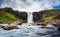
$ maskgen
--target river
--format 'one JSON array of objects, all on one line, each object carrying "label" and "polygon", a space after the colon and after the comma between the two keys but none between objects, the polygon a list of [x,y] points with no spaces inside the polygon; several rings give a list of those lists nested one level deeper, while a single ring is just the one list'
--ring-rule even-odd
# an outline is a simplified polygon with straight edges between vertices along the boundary
[{"label": "river", "polygon": [[[10,31],[4,30],[1,28],[0,29],[0,37],[60,37],[60,33],[58,32],[57,28],[52,27],[48,28],[41,28],[41,26],[28,26],[26,24],[22,25],[18,25],[19,29],[9,30]],[[51,31],[53,32],[50,32]]]}]

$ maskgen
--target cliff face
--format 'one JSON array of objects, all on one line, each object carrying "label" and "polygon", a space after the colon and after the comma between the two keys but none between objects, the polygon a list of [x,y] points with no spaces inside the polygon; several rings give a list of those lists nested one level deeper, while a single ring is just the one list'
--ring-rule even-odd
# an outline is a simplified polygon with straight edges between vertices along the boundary
[{"label": "cliff face", "polygon": [[[24,22],[27,22],[27,17],[28,19],[27,14],[26,12],[16,11],[11,8],[6,8],[8,7],[4,8],[0,8],[0,23],[4,23],[2,22],[6,23],[9,22],[7,23],[12,22],[17,18],[18,19],[24,20]],[[33,21],[36,22],[47,22],[45,23],[52,22],[57,22],[55,21],[60,20],[60,10],[55,10],[57,9],[53,10],[45,10],[37,12],[33,12]]]},{"label": "cliff face", "polygon": [[41,22],[43,17],[42,15],[44,14],[41,12],[33,12],[33,21],[36,22]]}]

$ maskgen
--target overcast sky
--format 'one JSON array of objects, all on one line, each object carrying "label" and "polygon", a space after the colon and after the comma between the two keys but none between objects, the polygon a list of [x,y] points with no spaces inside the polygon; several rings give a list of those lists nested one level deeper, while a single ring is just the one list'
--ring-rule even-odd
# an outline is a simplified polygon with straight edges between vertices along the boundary
[{"label": "overcast sky", "polygon": [[60,9],[60,0],[0,0],[0,8],[9,7],[14,8],[12,9],[22,11],[31,12],[38,11],[50,9]]}]

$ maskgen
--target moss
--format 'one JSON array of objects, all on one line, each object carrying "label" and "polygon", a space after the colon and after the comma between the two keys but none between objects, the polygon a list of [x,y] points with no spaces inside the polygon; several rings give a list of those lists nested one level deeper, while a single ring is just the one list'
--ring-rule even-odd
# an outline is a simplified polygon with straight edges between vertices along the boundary
[{"label": "moss", "polygon": [[43,17],[43,22],[47,23],[48,22],[52,22],[56,21],[53,16],[48,17],[44,18]]}]

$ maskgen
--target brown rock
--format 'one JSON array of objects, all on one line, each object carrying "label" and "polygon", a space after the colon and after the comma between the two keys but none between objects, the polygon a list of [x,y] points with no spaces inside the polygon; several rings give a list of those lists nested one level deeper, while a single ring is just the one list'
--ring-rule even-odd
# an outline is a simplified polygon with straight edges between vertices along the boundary
[{"label": "brown rock", "polygon": [[3,29],[6,30],[18,29],[19,29],[17,25],[6,25],[8,26],[4,26]]}]

